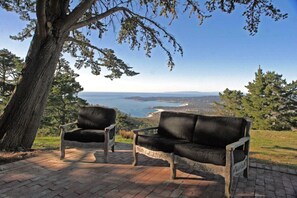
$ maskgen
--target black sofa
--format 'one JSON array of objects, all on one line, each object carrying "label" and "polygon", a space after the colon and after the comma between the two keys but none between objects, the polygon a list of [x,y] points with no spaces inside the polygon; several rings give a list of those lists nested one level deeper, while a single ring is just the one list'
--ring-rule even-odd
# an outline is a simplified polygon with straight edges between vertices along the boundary
[{"label": "black sofa", "polygon": [[186,163],[201,171],[206,171],[223,176],[225,180],[225,196],[230,198],[230,192],[232,181],[232,177],[237,174],[244,172],[244,176],[248,178],[249,150],[249,132],[251,123],[244,118],[230,117],[207,116],[178,112],[173,112],[163,111],[160,116],[159,126],[150,128],[134,130],[133,151],[134,160],[133,165],[137,165],[138,155],[140,153],[155,158],[166,160],[170,165],[172,179],[176,178],[176,164],[181,163]]}]

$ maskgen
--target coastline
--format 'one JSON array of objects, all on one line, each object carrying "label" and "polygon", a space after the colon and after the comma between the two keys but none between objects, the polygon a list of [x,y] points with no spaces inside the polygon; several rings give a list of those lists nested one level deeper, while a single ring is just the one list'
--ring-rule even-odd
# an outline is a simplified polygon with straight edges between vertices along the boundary
[{"label": "coastline", "polygon": [[[156,110],[155,111],[151,113],[150,112],[147,116],[147,118],[151,118],[152,117],[156,114],[160,113],[164,111],[168,110],[170,109],[166,109],[166,107],[162,108],[152,108]],[[190,104],[186,103],[183,103],[185,104],[182,104],[176,107],[186,107]]]},{"label": "coastline", "polygon": [[92,93],[84,93],[82,98],[86,100],[91,104],[99,104],[102,106],[106,106],[111,108],[115,108],[133,117],[142,118],[158,119],[158,116],[160,116],[160,112],[165,111],[193,112],[206,113],[212,113],[213,110],[212,105],[215,102],[220,101],[219,96],[202,96],[178,94],[159,94],[145,93],[140,96],[134,93],[99,93],[96,92]]},{"label": "coastline", "polygon": [[154,116],[154,115],[162,112],[166,110],[165,109],[161,109],[159,108],[154,110],[157,110],[153,112],[148,114],[147,117],[148,118],[150,118]]}]

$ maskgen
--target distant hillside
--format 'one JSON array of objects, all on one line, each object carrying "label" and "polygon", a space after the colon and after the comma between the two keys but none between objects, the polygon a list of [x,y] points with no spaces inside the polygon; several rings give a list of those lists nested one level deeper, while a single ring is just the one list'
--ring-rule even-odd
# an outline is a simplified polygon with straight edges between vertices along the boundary
[{"label": "distant hillside", "polygon": [[174,92],[164,92],[164,94],[172,94],[174,95],[179,94],[186,97],[193,97],[208,96],[218,96],[219,94],[219,92],[207,92],[191,91],[178,91]]},{"label": "distant hillside", "polygon": [[160,106],[152,107],[155,109],[160,109],[178,111],[193,112],[203,114],[215,114],[214,107],[213,109],[213,104],[214,102],[218,102],[220,100],[219,96],[210,96],[190,97],[142,97],[136,96],[134,97],[129,97],[126,99],[130,99],[140,101],[155,101],[174,102],[184,104],[184,105],[178,107],[174,107]]}]

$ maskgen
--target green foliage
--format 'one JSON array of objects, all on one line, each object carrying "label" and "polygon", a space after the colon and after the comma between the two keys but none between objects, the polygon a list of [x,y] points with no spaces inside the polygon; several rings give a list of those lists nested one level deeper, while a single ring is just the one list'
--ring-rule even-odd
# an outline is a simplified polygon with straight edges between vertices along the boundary
[{"label": "green foliage", "polygon": [[148,118],[136,118],[129,116],[129,115],[119,111],[117,111],[116,125],[117,132],[119,135],[120,141],[123,141],[126,139],[130,139],[130,140],[125,141],[126,142],[131,143],[131,140],[132,138],[133,140],[133,134],[132,129],[135,129],[144,128],[156,126],[155,121]]},{"label": "green foliage", "polygon": [[122,130],[126,130],[128,131],[133,129],[137,126],[136,125],[135,119],[134,119],[127,114],[123,113],[122,112],[117,110],[117,114],[116,121],[117,131]]},{"label": "green foliage", "polygon": [[260,67],[255,75],[255,79],[246,86],[248,92],[245,96],[239,91],[231,91],[227,89],[222,93],[220,95],[221,103],[217,104],[221,107],[224,114],[235,116],[242,116],[251,118],[253,122],[253,128],[267,130],[286,130],[296,128],[297,108],[297,85],[296,80],[289,84],[281,77],[283,76],[271,71],[264,73]]},{"label": "green foliage", "polygon": [[154,124],[149,121],[141,119],[142,118],[136,118],[132,117],[127,114],[117,110],[116,126],[117,130],[118,131],[122,130],[126,131],[130,131],[133,129],[144,128],[148,127],[152,127]]},{"label": "green foliage", "polygon": [[58,134],[59,130],[58,129],[59,125],[64,124],[75,121],[77,118],[77,114],[79,107],[87,104],[86,101],[78,97],[78,93],[83,90],[82,86],[74,79],[79,76],[70,68],[69,63],[65,59],[61,58],[59,61],[58,67],[56,71],[50,94],[48,98],[47,106],[42,119],[40,132],[47,134]]},{"label": "green foliage", "polygon": [[4,99],[5,98],[11,95],[12,92],[15,86],[17,81],[20,74],[21,69],[23,68],[24,64],[23,60],[8,50],[7,49],[4,49],[0,50],[0,98]]},{"label": "green foliage", "polygon": [[7,49],[1,49],[0,52],[0,113],[1,113],[8,102],[9,98],[13,91],[19,77],[21,69],[23,68],[24,64],[23,60],[19,57],[18,57]]},{"label": "green foliage", "polygon": [[255,80],[247,85],[248,92],[246,96],[243,100],[243,105],[247,114],[253,119],[253,124],[254,128],[259,129],[285,130],[290,129],[291,128],[288,117],[285,115],[287,110],[286,105],[287,98],[286,95],[286,89],[287,83],[283,78],[282,80],[282,75],[277,74],[274,72],[268,72],[264,75],[261,68],[260,67],[255,75]]},{"label": "green foliage", "polygon": [[286,117],[289,118],[289,123],[295,128],[297,128],[297,80],[296,80],[286,85],[285,99],[286,98],[285,104],[286,104],[283,112]]},{"label": "green foliage", "polygon": [[242,103],[243,94],[241,91],[231,90],[229,90],[228,88],[224,90],[223,93],[219,93],[220,99],[221,102],[217,102],[215,103],[217,108],[217,113],[221,115],[235,116],[239,117],[243,117],[244,115],[244,111]]}]

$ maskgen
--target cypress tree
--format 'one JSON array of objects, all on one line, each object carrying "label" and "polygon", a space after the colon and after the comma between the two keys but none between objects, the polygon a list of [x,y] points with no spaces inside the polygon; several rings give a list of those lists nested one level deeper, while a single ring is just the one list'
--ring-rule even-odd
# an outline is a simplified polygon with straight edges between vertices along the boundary
[{"label": "cypress tree", "polygon": [[292,129],[297,128],[297,80],[295,80],[288,84],[287,83],[286,90],[286,96],[285,94],[286,99],[285,104],[283,110],[284,114],[282,115],[287,119],[290,124]]},{"label": "cypress tree", "polygon": [[219,93],[220,98],[220,102],[217,102],[215,103],[217,111],[218,114],[223,115],[234,116],[241,117],[245,115],[242,103],[243,94],[241,91],[233,90],[229,90],[228,88],[224,90],[223,93]]},{"label": "cypress tree", "polygon": [[276,73],[268,71],[265,75],[260,67],[255,75],[255,79],[246,86],[248,92],[244,98],[243,96],[243,104],[245,111],[249,117],[253,119],[253,127],[257,129],[272,130],[283,130],[290,129],[290,123],[287,115],[287,94],[286,90],[287,82],[281,77],[283,76]]}]

